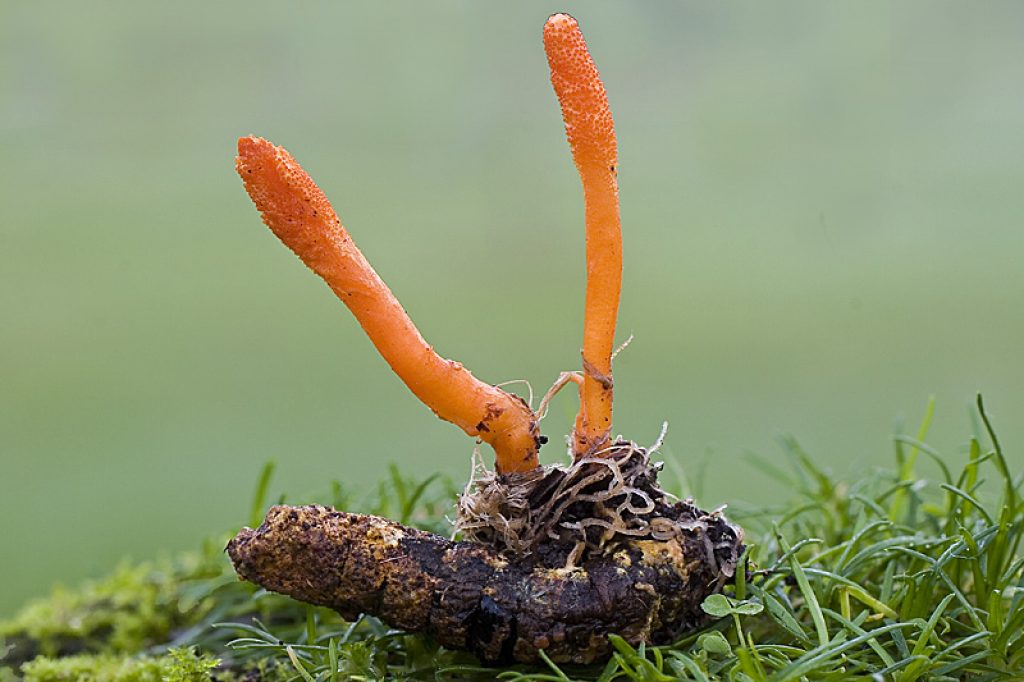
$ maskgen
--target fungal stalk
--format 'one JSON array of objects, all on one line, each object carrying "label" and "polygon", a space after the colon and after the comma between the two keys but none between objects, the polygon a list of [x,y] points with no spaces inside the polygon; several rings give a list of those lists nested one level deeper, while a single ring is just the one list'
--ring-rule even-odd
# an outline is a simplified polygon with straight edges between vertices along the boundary
[{"label": "fungal stalk", "polygon": [[490,444],[496,453],[496,469],[503,473],[530,471],[538,466],[537,452],[541,441],[533,412],[522,399],[477,379],[461,363],[440,357],[423,338],[409,316],[354,243],[322,191],[286,150],[258,137],[244,137],[239,140],[236,167],[248,193],[271,231],[329,286],[354,315],[378,351],[410,390],[441,419],[459,426],[463,431]]},{"label": "fungal stalk", "polygon": [[568,140],[584,191],[586,236],[586,292],[582,356],[584,380],[580,389],[580,405],[573,436],[573,448],[576,459],[608,449],[611,434],[613,389],[611,364],[622,277],[622,245],[617,182],[617,144],[606,92],[576,20],[567,14],[554,14],[544,26],[544,43],[551,74],[551,81],[560,104]]}]

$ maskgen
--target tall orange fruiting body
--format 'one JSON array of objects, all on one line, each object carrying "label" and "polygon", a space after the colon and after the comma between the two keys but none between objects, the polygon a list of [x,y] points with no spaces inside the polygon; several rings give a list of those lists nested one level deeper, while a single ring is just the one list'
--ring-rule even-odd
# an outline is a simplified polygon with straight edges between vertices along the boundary
[{"label": "tall orange fruiting body", "polygon": [[396,298],[359,251],[321,190],[287,151],[259,137],[239,138],[236,168],[265,223],[308,267],[318,274],[353,313],[378,351],[413,393],[442,419],[454,423],[470,435],[489,443],[495,449],[497,470],[502,473],[529,471],[537,467],[540,439],[534,414],[524,400],[479,380],[457,362],[440,357],[423,338]]},{"label": "tall orange fruiting body", "polygon": [[551,73],[551,81],[560,104],[570,147],[584,189],[587,273],[583,349],[584,380],[580,390],[580,409],[572,438],[576,458],[594,453],[610,443],[613,390],[611,364],[622,277],[622,245],[617,182],[617,144],[606,92],[576,20],[567,14],[554,14],[544,26],[544,43]]}]

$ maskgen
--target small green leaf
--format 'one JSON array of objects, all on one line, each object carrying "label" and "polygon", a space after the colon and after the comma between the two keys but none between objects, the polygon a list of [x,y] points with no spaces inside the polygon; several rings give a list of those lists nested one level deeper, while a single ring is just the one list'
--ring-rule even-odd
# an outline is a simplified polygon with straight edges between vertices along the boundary
[{"label": "small green leaf", "polygon": [[714,594],[707,597],[702,604],[702,608],[705,612],[713,617],[720,618],[733,614],[733,610],[727,597],[721,594]]},{"label": "small green leaf", "polygon": [[713,594],[706,598],[702,604],[702,609],[711,616],[720,618],[730,615],[755,615],[763,612],[763,605],[752,601],[739,601],[729,598],[722,594]]},{"label": "small green leaf", "polygon": [[722,656],[726,656],[732,654],[732,648],[726,637],[721,632],[715,631],[711,631],[700,635],[697,640],[700,647],[709,654]]},{"label": "small green leaf", "polygon": [[764,608],[762,604],[750,601],[743,601],[737,602],[733,605],[733,613],[740,615],[756,615],[762,612]]}]

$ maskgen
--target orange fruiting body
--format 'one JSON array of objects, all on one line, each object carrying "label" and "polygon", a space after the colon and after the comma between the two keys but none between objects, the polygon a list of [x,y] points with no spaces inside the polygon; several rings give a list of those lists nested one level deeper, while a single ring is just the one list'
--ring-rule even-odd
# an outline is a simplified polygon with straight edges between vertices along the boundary
[{"label": "orange fruiting body", "polygon": [[239,139],[236,169],[265,223],[308,267],[321,277],[354,315],[376,348],[409,389],[441,418],[455,424],[471,436],[478,437],[495,448],[497,470],[504,473],[532,470],[538,466],[539,436],[533,412],[523,400],[476,378],[458,362],[442,358],[427,344],[397,299],[357,248],[322,191],[286,150],[258,137],[244,137]]},{"label": "orange fruiting body", "polygon": [[544,26],[544,43],[551,73],[551,81],[560,104],[571,151],[582,182],[585,204],[587,278],[584,322],[583,357],[584,381],[580,390],[580,407],[573,438],[574,453],[577,457],[593,454],[609,444],[612,421],[613,386],[611,364],[622,277],[622,244],[617,181],[617,144],[606,92],[576,20],[567,14],[554,14]]}]

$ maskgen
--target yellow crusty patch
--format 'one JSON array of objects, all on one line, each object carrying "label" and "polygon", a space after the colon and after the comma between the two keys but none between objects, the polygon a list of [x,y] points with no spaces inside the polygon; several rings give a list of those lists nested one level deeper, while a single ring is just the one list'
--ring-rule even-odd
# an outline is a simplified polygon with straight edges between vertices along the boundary
[{"label": "yellow crusty patch", "polygon": [[397,547],[399,543],[407,534],[395,524],[391,524],[377,523],[368,530],[366,537],[369,542],[383,545],[387,547]]},{"label": "yellow crusty patch", "polygon": [[680,542],[674,538],[666,541],[652,540],[637,540],[631,545],[642,552],[642,562],[650,566],[657,567],[667,565],[679,568],[686,566],[689,562]]}]

